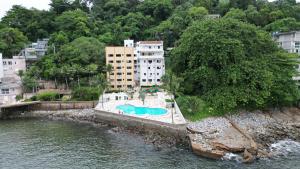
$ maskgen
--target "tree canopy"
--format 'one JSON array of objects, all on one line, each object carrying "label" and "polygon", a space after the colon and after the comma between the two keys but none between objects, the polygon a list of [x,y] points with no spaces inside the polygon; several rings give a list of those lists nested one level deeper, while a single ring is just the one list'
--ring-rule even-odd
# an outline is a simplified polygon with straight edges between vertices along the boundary
[{"label": "tree canopy", "polygon": [[296,74],[294,66],[298,63],[292,60],[292,56],[279,49],[268,33],[252,25],[232,19],[221,19],[219,20],[210,20],[194,22],[183,34],[176,47],[172,52],[173,70],[179,76],[184,78],[183,86],[186,94],[196,95],[200,96],[212,106],[219,111],[229,111],[237,108],[262,107],[269,105],[280,103],[288,103],[299,98],[299,93],[294,81],[291,79]]}]

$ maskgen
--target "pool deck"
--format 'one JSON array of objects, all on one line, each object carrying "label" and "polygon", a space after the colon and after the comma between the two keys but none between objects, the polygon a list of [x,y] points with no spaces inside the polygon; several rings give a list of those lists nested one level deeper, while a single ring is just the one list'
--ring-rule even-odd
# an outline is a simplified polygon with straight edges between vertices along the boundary
[{"label": "pool deck", "polygon": [[[118,114],[123,114],[120,110],[116,108],[117,106],[121,105],[125,105],[127,104],[132,105],[138,107],[159,108],[167,109],[167,113],[163,115],[143,115],[127,114],[125,115],[141,118],[157,121],[174,124],[186,124],[186,122],[177,105],[173,108],[167,108],[167,104],[165,100],[166,99],[170,97],[167,94],[163,92],[159,92],[158,94],[157,92],[157,96],[146,96],[145,102],[144,103],[140,100],[135,97],[131,100],[113,100],[103,103],[99,103],[96,107],[95,109],[97,110],[115,113]],[[173,113],[173,123],[172,120],[172,111]]]}]

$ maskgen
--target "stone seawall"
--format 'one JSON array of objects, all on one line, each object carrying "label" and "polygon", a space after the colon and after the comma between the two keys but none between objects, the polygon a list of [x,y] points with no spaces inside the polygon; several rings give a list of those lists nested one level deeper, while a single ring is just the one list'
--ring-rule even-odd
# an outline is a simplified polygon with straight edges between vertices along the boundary
[{"label": "stone seawall", "polygon": [[139,118],[130,116],[122,115],[90,109],[84,109],[80,110],[78,109],[76,110],[69,110],[49,111],[39,110],[22,113],[18,113],[12,114],[7,118],[44,118],[52,120],[65,120],[79,122],[90,123],[94,125],[106,125],[111,126],[114,131],[118,131],[120,132],[125,131],[131,133],[138,134],[144,136],[146,142],[152,143],[158,147],[165,146],[184,145],[188,145],[189,143],[187,136],[186,129],[186,125],[179,125],[171,124]]}]

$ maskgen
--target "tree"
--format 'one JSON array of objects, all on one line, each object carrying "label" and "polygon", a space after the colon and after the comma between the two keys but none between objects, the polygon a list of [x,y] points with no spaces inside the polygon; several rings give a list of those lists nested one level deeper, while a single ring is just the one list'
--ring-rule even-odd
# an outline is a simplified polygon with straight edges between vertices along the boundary
[{"label": "tree", "polygon": [[0,52],[6,57],[10,57],[19,53],[24,47],[28,41],[27,37],[23,35],[24,34],[17,29],[11,28],[2,28],[4,29],[0,29]]},{"label": "tree", "polygon": [[283,18],[285,19],[281,19],[269,24],[264,27],[264,29],[270,32],[283,32],[296,31],[300,29],[300,21],[299,23],[296,19],[292,18]]},{"label": "tree", "polygon": [[208,13],[207,9],[206,9],[203,7],[191,7],[188,12],[189,16],[193,19],[191,20],[200,20],[204,18]]},{"label": "tree", "polygon": [[228,18],[235,19],[242,21],[246,21],[247,20],[246,15],[244,11],[240,9],[231,8],[229,12],[227,12],[225,16],[224,17],[224,18]]},{"label": "tree", "polygon": [[53,31],[54,30],[53,23],[54,16],[51,12],[47,11],[41,11],[33,8],[31,9],[26,9],[25,7],[17,5],[14,5],[7,13],[2,19],[2,23],[10,27],[19,29],[20,31],[24,33],[25,37],[26,35],[30,41],[35,41],[40,38],[45,38],[49,36]]},{"label": "tree", "polygon": [[171,15],[173,7],[171,0],[144,0],[138,7],[138,9],[144,13],[144,15],[149,15],[153,17],[156,21],[162,21],[166,19]]},{"label": "tree", "polygon": [[54,23],[57,29],[57,31],[62,31],[67,35],[68,39],[72,41],[73,40],[82,36],[91,36],[92,32],[91,30],[94,28],[94,25],[89,22],[88,14],[83,11],[78,9],[77,10],[71,11],[67,11],[63,13],[55,19],[55,23]]},{"label": "tree", "polygon": [[[191,94],[201,96],[211,106],[219,111],[226,112],[240,108],[256,108],[277,103],[291,103],[299,98],[299,92],[295,83],[292,78],[295,74],[294,66],[298,63],[290,58],[290,55],[281,51],[273,41],[268,33],[260,30],[255,26],[231,19],[221,19],[219,20],[208,20],[200,22],[196,22],[185,31],[180,40],[177,47],[172,51],[173,69],[176,75],[184,78],[183,86],[185,94]],[[280,99],[279,95],[284,93],[281,98],[289,98],[284,101]],[[279,71],[283,69],[286,71]]]}]

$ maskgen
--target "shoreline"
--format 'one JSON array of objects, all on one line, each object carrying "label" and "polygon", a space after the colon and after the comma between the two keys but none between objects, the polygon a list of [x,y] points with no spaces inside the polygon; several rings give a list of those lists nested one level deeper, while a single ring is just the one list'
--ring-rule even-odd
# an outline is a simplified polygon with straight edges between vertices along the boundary
[{"label": "shoreline", "polygon": [[[122,132],[135,135],[142,137],[146,144],[150,144],[154,145],[155,149],[160,150],[165,148],[182,147],[188,149],[192,148],[193,152],[197,155],[204,157],[215,159],[231,160],[237,156],[245,163],[250,163],[258,159],[264,159],[271,158],[277,155],[272,152],[272,146],[279,142],[288,140],[300,142],[300,109],[296,108],[287,108],[280,111],[279,110],[248,112],[241,112],[237,114],[224,117],[215,117],[207,118],[197,122],[189,123],[187,127],[186,138],[182,140],[182,136],[174,134],[174,131],[164,135],[171,128],[160,129],[143,126],[137,127],[132,127],[138,123],[126,127],[116,121],[112,121],[112,123],[108,123],[107,120],[101,119],[100,112],[93,109],[78,109],[51,111],[30,111],[21,113],[19,112],[12,113],[7,119],[21,118],[35,118],[40,119],[68,121],[86,124],[96,127],[107,127],[113,132]],[[127,123],[131,122],[123,119]],[[159,132],[156,130],[162,130]]]},{"label": "shoreline", "polygon": [[250,163],[257,159],[266,158],[272,158],[274,155],[271,149],[272,145],[285,140],[289,140],[299,142],[300,140],[300,109],[296,108],[285,108],[280,110],[276,110],[248,112],[245,111],[240,113],[224,117],[216,117],[208,118],[198,122],[191,123],[188,125],[189,135],[194,152],[199,155],[216,159],[223,158],[227,153],[240,154],[243,158],[243,162]]},{"label": "shoreline", "polygon": [[162,130],[158,132],[159,129],[152,128],[148,128],[144,125],[139,127],[128,127],[122,126],[125,124],[118,124],[117,122],[107,123],[107,120],[104,120],[98,117],[97,110],[91,109],[73,109],[69,110],[47,111],[46,110],[30,111],[21,113],[17,112],[3,119],[25,119],[27,118],[32,119],[36,118],[37,119],[43,119],[59,121],[71,121],[71,122],[87,124],[97,127],[109,127],[111,131],[116,132],[123,132],[140,136],[144,139],[145,143],[149,144],[153,144],[156,149],[159,150],[163,148],[168,148],[175,147],[179,146],[188,148],[189,147],[187,138],[183,139],[181,135],[169,134],[164,134],[166,129],[160,128]]}]

